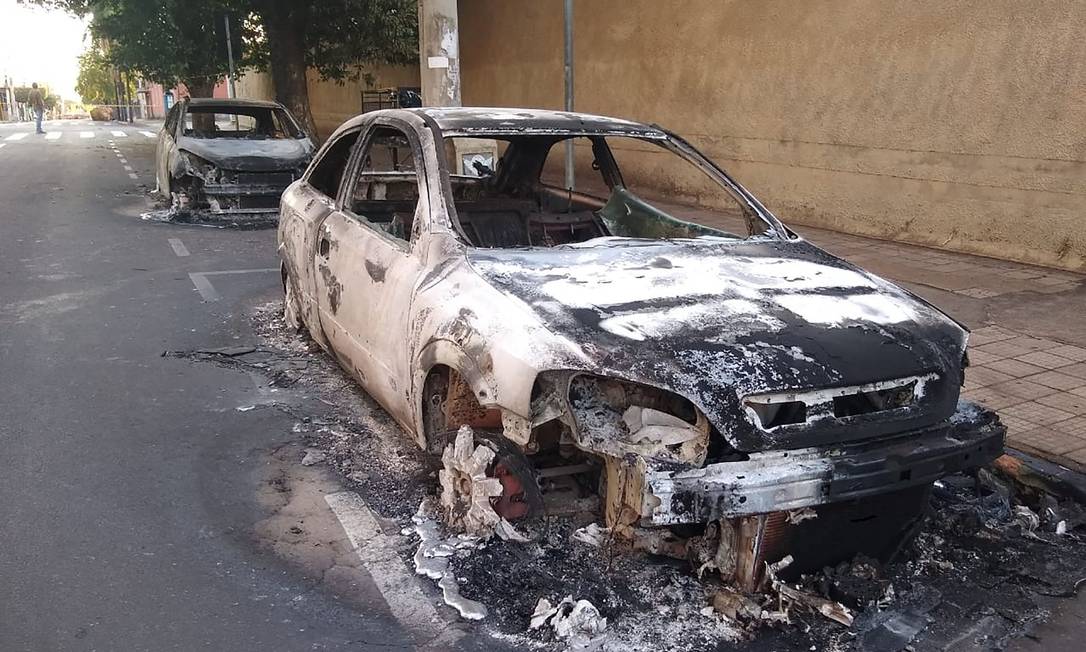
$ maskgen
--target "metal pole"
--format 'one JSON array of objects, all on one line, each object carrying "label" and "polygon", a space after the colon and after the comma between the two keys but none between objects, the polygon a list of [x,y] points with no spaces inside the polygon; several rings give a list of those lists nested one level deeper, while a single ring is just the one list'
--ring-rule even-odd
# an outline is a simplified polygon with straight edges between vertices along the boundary
[{"label": "metal pole", "polygon": [[126,110],[127,122],[133,123],[134,119],[132,107],[132,98],[129,86],[131,76],[129,72],[122,71],[122,81],[126,105]]},{"label": "metal pole", "polygon": [[[565,111],[574,111],[574,79],[573,56],[573,0],[564,0],[564,67],[565,89]],[[574,144],[572,139],[568,139],[566,143],[565,162],[565,184],[568,189],[572,189],[574,185]]]},{"label": "metal pole", "polygon": [[225,13],[224,17],[227,46],[228,62],[229,67],[228,88],[229,95],[232,99],[236,97],[235,80],[235,69],[232,48],[232,42],[230,30],[230,20],[229,13]]}]

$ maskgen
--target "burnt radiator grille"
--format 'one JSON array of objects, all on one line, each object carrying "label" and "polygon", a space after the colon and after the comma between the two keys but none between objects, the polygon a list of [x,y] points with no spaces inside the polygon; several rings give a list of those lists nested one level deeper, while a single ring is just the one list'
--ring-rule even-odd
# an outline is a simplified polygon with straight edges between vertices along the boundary
[{"label": "burnt radiator grille", "polygon": [[293,180],[293,176],[291,172],[269,173],[256,173],[237,173],[237,185],[259,185],[278,186],[287,187]]}]

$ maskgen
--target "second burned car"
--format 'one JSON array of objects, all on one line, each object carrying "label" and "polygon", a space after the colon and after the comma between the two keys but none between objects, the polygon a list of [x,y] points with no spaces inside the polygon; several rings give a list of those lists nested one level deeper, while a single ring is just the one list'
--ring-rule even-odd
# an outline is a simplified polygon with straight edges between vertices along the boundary
[{"label": "second burned car", "polygon": [[312,157],[314,144],[284,107],[276,102],[209,98],[181,100],[170,109],[159,136],[156,154],[156,178],[159,192],[174,208],[206,211],[214,214],[236,216],[276,213],[282,191],[302,174]]},{"label": "second burned car", "polygon": [[[488,501],[499,516],[512,520],[594,503],[608,528],[651,551],[688,555],[709,548],[703,561],[746,588],[754,588],[764,564],[792,553],[797,570],[840,561],[860,551],[886,559],[919,521],[932,483],[946,474],[984,464],[1002,453],[1004,430],[993,413],[959,398],[967,361],[968,330],[925,301],[808,243],[790,230],[726,173],[680,138],[659,127],[591,115],[511,109],[418,109],[371,112],[347,122],[325,143],[308,172],[283,195],[279,232],[287,320],[308,330],[424,448],[438,454],[465,424],[496,454],[485,470],[503,489]],[[472,500],[471,478],[444,488]]]}]

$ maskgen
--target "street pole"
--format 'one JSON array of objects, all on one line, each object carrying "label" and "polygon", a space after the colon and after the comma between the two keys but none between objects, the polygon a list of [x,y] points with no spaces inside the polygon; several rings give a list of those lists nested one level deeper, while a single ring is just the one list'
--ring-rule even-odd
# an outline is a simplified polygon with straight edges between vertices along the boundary
[{"label": "street pole", "polygon": [[228,12],[224,16],[226,40],[228,59],[229,72],[228,83],[228,90],[230,98],[236,98],[235,79],[235,69],[232,48],[232,42],[230,28],[230,18]]},{"label": "street pole", "polygon": [[419,0],[420,75],[423,104],[427,106],[452,107],[461,107],[458,18],[457,0]]},{"label": "street pole", "polygon": [[[573,0],[564,0],[564,68],[565,90],[565,111],[574,111],[574,79],[573,56]],[[565,184],[568,189],[572,189],[574,185],[574,144],[572,139],[568,139],[565,144]]]}]

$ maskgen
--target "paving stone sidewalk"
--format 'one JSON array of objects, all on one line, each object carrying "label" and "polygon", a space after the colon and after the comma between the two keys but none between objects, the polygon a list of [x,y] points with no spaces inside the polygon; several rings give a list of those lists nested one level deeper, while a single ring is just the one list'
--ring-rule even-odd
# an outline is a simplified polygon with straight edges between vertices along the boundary
[{"label": "paving stone sidewalk", "polygon": [[972,364],[966,373],[965,396],[995,409],[1008,428],[1008,445],[1044,457],[1080,471],[1086,471],[1086,275],[801,227],[799,231],[812,242],[858,265],[907,286],[971,327],[969,355]]}]

